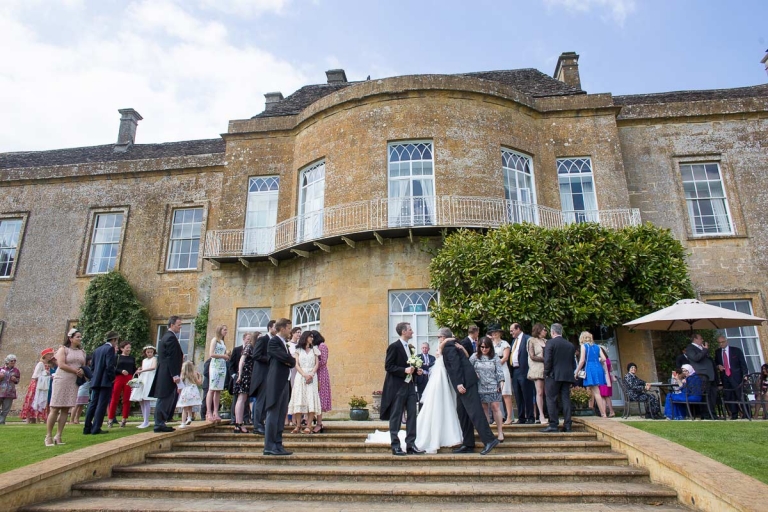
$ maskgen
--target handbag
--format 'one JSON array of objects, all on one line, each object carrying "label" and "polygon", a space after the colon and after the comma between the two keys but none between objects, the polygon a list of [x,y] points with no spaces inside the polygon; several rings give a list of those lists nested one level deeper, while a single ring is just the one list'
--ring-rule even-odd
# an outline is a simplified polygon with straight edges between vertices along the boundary
[{"label": "handbag", "polygon": [[133,378],[127,382],[128,387],[133,388],[138,388],[143,387],[143,383],[137,378],[135,377]]},{"label": "handbag", "polygon": [[582,379],[584,379],[586,376],[586,371],[584,370],[582,370],[577,373],[577,378]]}]

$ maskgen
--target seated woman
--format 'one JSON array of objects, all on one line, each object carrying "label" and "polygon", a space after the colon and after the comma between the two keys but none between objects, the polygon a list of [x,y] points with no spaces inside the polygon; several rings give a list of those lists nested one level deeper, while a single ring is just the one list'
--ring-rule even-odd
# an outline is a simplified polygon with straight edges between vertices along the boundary
[{"label": "seated woman", "polygon": [[672,375],[675,384],[679,387],[679,391],[674,393],[669,393],[666,398],[665,407],[665,416],[667,419],[680,420],[687,418],[687,409],[684,403],[687,395],[689,401],[702,401],[702,382],[699,376],[695,374],[695,371],[692,366],[688,364],[684,364],[681,369],[673,372]]},{"label": "seated woman", "polygon": [[662,419],[661,411],[658,397],[654,394],[646,392],[650,390],[650,385],[636,376],[637,366],[635,363],[629,363],[627,366],[628,373],[623,377],[627,387],[628,398],[633,401],[645,402],[648,406],[646,413],[646,418],[651,419]]}]

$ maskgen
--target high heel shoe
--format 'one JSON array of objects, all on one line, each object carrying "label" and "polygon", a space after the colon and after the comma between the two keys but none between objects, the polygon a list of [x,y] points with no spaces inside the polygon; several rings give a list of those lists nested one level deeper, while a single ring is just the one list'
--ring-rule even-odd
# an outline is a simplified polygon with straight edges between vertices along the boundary
[{"label": "high heel shoe", "polygon": [[300,427],[297,426],[297,427],[290,431],[291,434],[296,434],[300,433]]},{"label": "high heel shoe", "polygon": [[55,446],[55,444],[52,438],[50,438],[52,437],[47,435],[44,440],[46,448],[47,447],[51,447]]},{"label": "high heel shoe", "polygon": [[324,432],[324,428],[322,424],[318,424],[320,425],[316,425],[314,429],[312,431],[313,434],[323,433]]},{"label": "high heel shoe", "polygon": [[120,428],[124,428],[125,427],[127,423],[127,419],[123,419],[120,424]]},{"label": "high heel shoe", "polygon": [[233,433],[237,434],[246,433],[248,432],[246,430],[245,433],[242,429],[242,424],[238,423],[235,423],[234,426]]},{"label": "high heel shoe", "polygon": [[59,435],[57,435],[53,437],[53,441],[54,445],[64,445],[67,443],[64,443]]}]

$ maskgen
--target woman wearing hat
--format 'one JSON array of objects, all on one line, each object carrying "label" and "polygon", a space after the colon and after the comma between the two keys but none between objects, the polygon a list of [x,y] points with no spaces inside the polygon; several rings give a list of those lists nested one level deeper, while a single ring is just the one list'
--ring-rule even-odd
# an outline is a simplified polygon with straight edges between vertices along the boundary
[{"label": "woman wearing hat", "polygon": [[[56,359],[59,367],[53,377],[54,384],[50,401],[50,414],[47,420],[47,434],[45,440],[45,446],[53,446],[59,444],[64,444],[61,439],[70,408],[76,407],[78,389],[77,378],[84,375],[82,368],[86,360],[86,355],[82,347],[82,333],[75,328],[71,328],[64,343],[56,352]],[[52,437],[53,429],[58,423],[57,434]]]},{"label": "woman wearing hat", "polygon": [[15,367],[17,359],[15,355],[10,354],[5,358],[4,365],[0,370],[0,425],[5,424],[6,418],[10,411],[13,401],[17,398],[16,387],[20,380],[20,371]]},{"label": "woman wearing hat", "polygon": [[130,397],[130,401],[140,402],[140,405],[143,418],[143,423],[137,427],[141,429],[149,427],[149,416],[152,403],[156,401],[155,398],[148,396],[149,391],[154,381],[157,365],[156,348],[151,345],[147,345],[142,350],[143,359],[141,368],[137,370],[139,386],[132,389]]},{"label": "woman wearing hat", "polygon": [[35,405],[35,399],[37,395],[38,379],[49,384],[50,375],[46,367],[55,354],[53,348],[46,348],[41,353],[40,360],[35,367],[31,379],[24,401],[20,416],[26,423],[36,423],[38,419],[45,422],[47,416],[46,412],[47,398],[47,386],[46,389],[46,398],[40,410],[39,405]]}]

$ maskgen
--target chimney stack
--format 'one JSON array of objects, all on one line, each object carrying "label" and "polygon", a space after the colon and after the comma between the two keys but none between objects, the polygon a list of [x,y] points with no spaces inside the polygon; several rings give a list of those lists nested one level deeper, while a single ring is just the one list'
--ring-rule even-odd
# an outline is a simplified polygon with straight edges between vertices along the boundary
[{"label": "chimney stack", "polygon": [[578,64],[579,55],[574,52],[564,52],[559,56],[553,77],[558,80],[570,86],[581,89],[580,77],[579,73]]},{"label": "chimney stack", "polygon": [[131,108],[119,109],[118,111],[121,115],[118,138],[117,145],[126,147],[134,143],[135,139],[138,122],[143,119],[141,115],[138,112]]},{"label": "chimney stack", "polygon": [[768,72],[768,50],[766,50],[766,54],[761,61],[761,63],[765,65],[765,69],[767,74]]},{"label": "chimney stack", "polygon": [[270,112],[276,107],[278,103],[284,99],[284,98],[281,92],[269,92],[264,94],[265,98],[265,112]]},{"label": "chimney stack", "polygon": [[328,84],[339,84],[348,82],[344,69],[335,69],[326,71],[327,81]]}]

